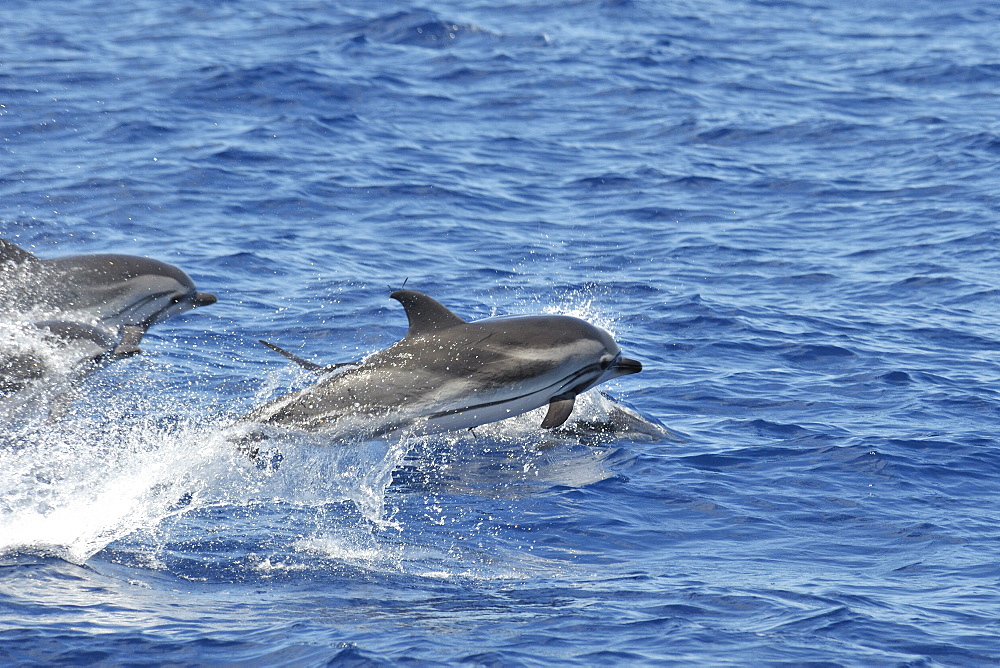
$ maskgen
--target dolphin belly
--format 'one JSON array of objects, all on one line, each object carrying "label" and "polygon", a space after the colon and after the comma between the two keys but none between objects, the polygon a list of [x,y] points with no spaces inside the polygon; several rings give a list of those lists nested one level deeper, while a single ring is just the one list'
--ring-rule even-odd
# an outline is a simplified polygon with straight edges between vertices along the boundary
[{"label": "dolphin belly", "polygon": [[426,424],[432,428],[426,431],[446,431],[470,429],[485,424],[517,416],[546,405],[553,395],[551,388],[543,388],[533,392],[494,401],[432,413],[426,417]]}]

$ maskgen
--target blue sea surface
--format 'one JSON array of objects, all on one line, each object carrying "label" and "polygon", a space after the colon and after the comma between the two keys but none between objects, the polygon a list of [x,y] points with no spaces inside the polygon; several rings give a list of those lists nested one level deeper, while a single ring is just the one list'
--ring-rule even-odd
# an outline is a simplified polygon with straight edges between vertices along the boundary
[{"label": "blue sea surface", "polygon": [[[358,1],[31,0],[0,7],[0,236],[43,256],[107,252],[145,255],[178,265],[220,301],[152,327],[143,351],[85,379],[70,412],[61,419],[9,419],[0,438],[0,665],[973,666],[1000,665],[1000,53],[996,2],[778,0]],[[359,359],[403,337],[407,318],[387,293],[405,282],[469,318],[542,312],[575,314],[608,329],[644,370],[582,397],[573,417],[587,422],[621,403],[671,430],[660,435],[543,432],[538,412],[463,434],[284,445],[278,467],[254,466],[225,439],[227,424],[255,405],[312,381],[309,374],[257,343],[264,338],[322,365]]]}]

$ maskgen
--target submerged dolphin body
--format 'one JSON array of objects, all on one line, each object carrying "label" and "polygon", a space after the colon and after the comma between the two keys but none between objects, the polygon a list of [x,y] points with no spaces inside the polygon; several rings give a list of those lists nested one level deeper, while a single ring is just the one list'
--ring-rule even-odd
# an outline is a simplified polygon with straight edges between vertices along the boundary
[{"label": "submerged dolphin body", "polygon": [[121,328],[128,326],[141,328],[143,333],[151,325],[196,307],[216,302],[214,295],[197,291],[191,279],[180,269],[164,262],[136,256],[113,254],[76,255],[49,259],[42,259],[8,241],[0,239],[0,297],[5,303],[0,305],[0,312],[8,308],[11,313],[48,315],[48,319],[89,324],[112,330],[121,337]]},{"label": "submerged dolphin body", "polygon": [[467,322],[430,297],[416,291],[398,290],[389,295],[403,305],[410,325],[406,336],[394,345],[354,365],[344,365],[309,388],[280,397],[243,416],[243,422],[348,435],[358,433],[375,436],[407,428],[419,433],[465,429],[511,417],[549,404],[541,428],[560,427],[571,415],[576,395],[615,377],[640,372],[641,363],[624,357],[609,332],[574,317],[556,315],[503,317]]},{"label": "submerged dolphin body", "polygon": [[104,330],[94,326],[70,321],[43,321],[29,324],[23,331],[30,336],[31,330],[36,330],[35,342],[39,344],[46,343],[50,349],[58,350],[58,356],[68,367],[61,377],[54,369],[59,365],[59,361],[39,350],[0,350],[0,397],[25,390],[34,381],[42,381],[69,386],[72,382],[113,361],[140,352],[137,344],[141,334],[137,327],[125,326],[120,339],[111,338]]}]

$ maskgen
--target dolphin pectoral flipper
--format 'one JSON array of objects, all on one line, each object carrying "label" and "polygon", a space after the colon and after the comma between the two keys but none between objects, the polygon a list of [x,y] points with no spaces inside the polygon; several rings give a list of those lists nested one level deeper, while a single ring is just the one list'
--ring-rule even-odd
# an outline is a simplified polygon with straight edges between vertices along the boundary
[{"label": "dolphin pectoral flipper", "polygon": [[139,344],[146,331],[145,327],[134,325],[124,325],[122,328],[122,333],[119,341],[111,353],[115,357],[121,357],[134,355],[141,352]]},{"label": "dolphin pectoral flipper", "polygon": [[554,397],[550,400],[547,413],[540,426],[544,429],[551,429],[561,426],[570,416],[574,407],[575,399],[576,394],[562,394]]}]

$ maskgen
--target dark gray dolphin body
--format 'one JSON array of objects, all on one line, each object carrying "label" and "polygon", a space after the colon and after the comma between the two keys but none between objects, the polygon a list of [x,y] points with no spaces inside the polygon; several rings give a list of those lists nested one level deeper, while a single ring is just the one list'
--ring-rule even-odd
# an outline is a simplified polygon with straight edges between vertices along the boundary
[{"label": "dark gray dolphin body", "polygon": [[6,240],[0,239],[0,323],[24,339],[29,348],[0,350],[0,393],[18,392],[31,382],[52,376],[57,368],[72,370],[67,377],[64,373],[57,384],[77,378],[110,361],[139,352],[139,344],[149,326],[172,316],[217,301],[213,295],[197,291],[191,279],[177,267],[155,260],[135,256],[114,254],[75,255],[45,260]]},{"label": "dark gray dolphin body", "polygon": [[4,298],[0,310],[23,314],[34,313],[48,314],[59,321],[87,323],[115,330],[127,326],[140,327],[143,331],[153,324],[196,307],[212,304],[217,300],[213,295],[197,291],[191,279],[179,268],[160,261],[131,255],[107,254],[78,255],[47,259],[42,259],[8,241],[0,239],[0,297]]},{"label": "dark gray dolphin body", "polygon": [[465,429],[511,417],[549,404],[542,428],[560,427],[571,414],[576,396],[601,382],[641,371],[641,363],[625,358],[609,333],[575,317],[551,315],[504,317],[467,322],[430,297],[412,290],[398,290],[390,295],[404,306],[410,327],[403,340],[361,362],[332,372],[313,386],[273,400],[243,417],[243,421],[288,428],[330,432],[340,435],[381,435],[405,428],[420,433]]}]

